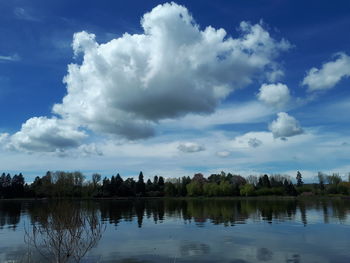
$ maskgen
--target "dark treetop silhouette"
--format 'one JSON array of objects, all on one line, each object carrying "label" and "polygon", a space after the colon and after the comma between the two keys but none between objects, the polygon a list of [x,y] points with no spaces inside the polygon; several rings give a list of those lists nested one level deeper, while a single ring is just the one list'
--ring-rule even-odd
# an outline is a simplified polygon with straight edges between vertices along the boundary
[{"label": "dark treetop silhouette", "polygon": [[35,178],[34,182],[27,184],[22,174],[12,176],[8,174],[3,173],[0,178],[0,199],[15,198],[68,198],[66,197],[85,198],[122,197],[161,197],[165,196],[174,197],[188,197],[204,196],[209,197],[224,196],[228,197],[233,196],[259,196],[270,195],[285,196],[338,194],[345,195],[350,194],[350,183],[343,181],[339,174],[327,175],[318,172],[319,183],[305,184],[302,179],[302,174],[298,171],[296,177],[297,184],[295,186],[289,176],[281,175],[269,175],[265,174],[258,177],[252,175],[245,178],[241,176],[223,172],[219,174],[211,174],[207,179],[200,173],[195,174],[192,178],[185,176],[181,178],[170,178],[166,180],[161,176],[154,176],[153,181],[149,179],[145,183],[143,174],[141,171],[136,182],[133,178],[124,179],[118,174],[109,178],[105,177],[101,182],[102,178],[100,174],[93,174],[90,182],[85,180],[85,176],[80,172],[65,172],[59,171],[55,172],[47,172],[44,176]]}]

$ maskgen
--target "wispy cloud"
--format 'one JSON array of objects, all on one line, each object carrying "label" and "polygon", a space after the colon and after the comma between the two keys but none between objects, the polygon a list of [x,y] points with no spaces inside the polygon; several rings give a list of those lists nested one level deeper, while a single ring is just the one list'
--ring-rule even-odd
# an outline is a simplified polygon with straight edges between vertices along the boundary
[{"label": "wispy cloud", "polygon": [[21,59],[19,55],[17,54],[13,54],[15,55],[6,56],[0,55],[0,62],[3,61],[19,61]]},{"label": "wispy cloud", "polygon": [[268,117],[276,113],[274,109],[256,101],[246,101],[248,102],[236,103],[232,103],[228,105],[224,105],[218,108],[213,114],[207,115],[190,114],[182,118],[178,119],[167,119],[160,122],[166,127],[182,127],[180,128],[194,127],[200,129],[206,128],[212,126],[218,125],[233,124],[256,123],[267,121]]},{"label": "wispy cloud", "polygon": [[37,22],[40,21],[40,18],[36,17],[38,16],[35,16],[29,11],[28,10],[21,7],[16,7],[14,10],[14,14],[17,19],[25,20],[29,21],[33,21]]}]

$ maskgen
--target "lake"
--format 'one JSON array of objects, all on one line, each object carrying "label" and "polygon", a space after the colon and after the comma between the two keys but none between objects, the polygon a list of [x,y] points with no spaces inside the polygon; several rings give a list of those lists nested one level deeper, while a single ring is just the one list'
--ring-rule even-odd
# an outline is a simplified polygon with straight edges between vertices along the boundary
[{"label": "lake", "polygon": [[0,262],[121,262],[127,263],[166,262],[172,263],[189,262],[227,262],[232,263],[265,262],[309,263],[318,262],[350,262],[350,200],[328,200],[322,199],[312,200],[276,199],[268,200],[246,199],[144,199],[138,200],[55,201],[0,201]]}]

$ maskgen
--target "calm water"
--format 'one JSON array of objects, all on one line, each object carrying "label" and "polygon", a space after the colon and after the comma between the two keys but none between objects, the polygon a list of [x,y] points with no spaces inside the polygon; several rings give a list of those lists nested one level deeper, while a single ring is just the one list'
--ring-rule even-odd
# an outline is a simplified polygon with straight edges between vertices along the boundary
[{"label": "calm water", "polygon": [[0,201],[0,262],[126,262],[130,263],[151,262],[227,262],[234,263],[257,262],[287,262],[291,263],[304,262],[350,262],[350,201],[342,200],[320,200],[306,201],[284,200],[154,200],[123,201],[104,200],[106,201],[80,201],[61,202],[35,201]]}]

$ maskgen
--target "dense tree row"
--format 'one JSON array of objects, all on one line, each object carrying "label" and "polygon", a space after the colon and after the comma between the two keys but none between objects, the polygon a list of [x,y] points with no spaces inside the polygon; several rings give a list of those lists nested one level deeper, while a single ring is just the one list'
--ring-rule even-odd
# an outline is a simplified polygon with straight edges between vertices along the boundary
[{"label": "dense tree row", "polygon": [[[273,176],[264,175],[259,177],[251,176],[245,178],[239,175],[227,174],[222,172],[219,174],[213,174],[206,178],[201,174],[196,174],[186,186],[187,196],[205,196],[209,197],[220,196],[243,196],[266,195],[297,195],[297,192],[294,186],[288,177],[279,175],[271,175]],[[180,181],[173,180],[166,183],[165,194],[169,196],[180,196],[180,194],[174,190],[181,186]]]},{"label": "dense tree row", "polygon": [[25,191],[24,186],[25,188],[24,178],[22,174],[20,173],[19,175],[15,174],[12,178],[10,174],[8,174],[2,173],[1,177],[0,178],[0,198],[24,197],[25,195]]},{"label": "dense tree row", "polygon": [[294,196],[299,195],[350,194],[350,182],[344,182],[339,174],[327,175],[318,172],[318,177],[319,183],[311,184],[304,184],[301,173],[297,171],[296,180],[297,184],[293,184],[291,180],[288,176],[278,175],[273,175],[249,176],[245,178],[241,176],[223,172],[219,174],[213,174],[206,178],[200,173],[195,174],[192,178],[185,176],[181,178],[170,178],[165,181],[162,176],[154,176],[153,180],[149,179],[145,182],[144,177],[141,171],[137,180],[130,178],[124,179],[118,174],[110,178],[104,177],[104,180],[100,174],[93,174],[91,180],[86,180],[85,176],[80,172],[66,172],[58,171],[54,172],[47,172],[43,177],[36,177],[34,181],[30,184],[26,184],[22,173],[13,176],[3,173],[0,178],[0,198],[41,198],[46,197],[51,198],[78,197],[94,197],[98,198],[105,197],[160,197],[164,196],[175,197],[192,197],[203,196],[207,197],[232,196],[253,196],[276,195]]}]

